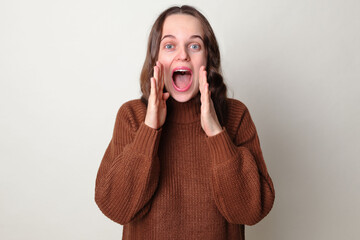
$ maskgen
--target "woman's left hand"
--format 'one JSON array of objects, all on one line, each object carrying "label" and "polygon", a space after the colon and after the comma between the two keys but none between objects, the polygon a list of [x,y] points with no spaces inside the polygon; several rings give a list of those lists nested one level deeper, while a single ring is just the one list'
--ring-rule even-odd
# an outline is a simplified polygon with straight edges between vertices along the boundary
[{"label": "woman's left hand", "polygon": [[207,81],[207,73],[204,66],[200,66],[199,79],[199,88],[201,95],[201,125],[207,136],[213,136],[221,132],[222,128],[218,120],[212,99],[211,98],[211,93],[209,90],[209,85]]}]

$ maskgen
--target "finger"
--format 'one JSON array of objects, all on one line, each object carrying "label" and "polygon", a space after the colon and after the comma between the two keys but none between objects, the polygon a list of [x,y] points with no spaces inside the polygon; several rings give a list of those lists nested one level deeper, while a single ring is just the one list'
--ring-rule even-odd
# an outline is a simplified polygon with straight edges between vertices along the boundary
[{"label": "finger", "polygon": [[207,83],[207,72],[205,71],[205,67],[202,67],[202,77],[203,85],[205,86]]},{"label": "finger", "polygon": [[157,60],[157,65],[159,69],[159,76],[158,85],[159,83],[158,88],[159,95],[160,94],[162,94],[163,90],[163,80],[164,76],[163,72],[163,68],[162,64],[158,61]]},{"label": "finger", "polygon": [[201,66],[200,69],[201,72],[206,72],[205,67],[206,66]]},{"label": "finger", "polygon": [[206,94],[204,94],[202,102],[202,110],[201,108],[202,112],[202,113],[207,114],[211,113],[212,111],[212,101],[208,93],[208,91],[206,91]]},{"label": "finger", "polygon": [[163,97],[162,95],[163,101],[162,100],[163,107],[166,107],[166,102],[169,98],[170,97],[170,93],[167,92],[163,93]]},{"label": "finger", "polygon": [[208,87],[209,89],[209,85],[210,84],[206,83],[204,85],[204,97],[207,102],[208,102],[209,96],[209,91]]},{"label": "finger", "polygon": [[205,92],[207,99],[210,99],[210,96],[209,85],[207,82],[205,85]]},{"label": "finger", "polygon": [[203,109],[204,107],[204,110],[207,109],[208,103],[208,95],[206,91],[206,86],[203,86],[203,89],[201,95],[201,105]]},{"label": "finger", "polygon": [[201,94],[201,101],[204,106],[205,107],[209,107],[209,101],[210,97],[209,92],[209,85],[206,81],[206,83],[203,83],[203,90]]},{"label": "finger", "polygon": [[156,92],[155,79],[153,76],[150,80],[151,86],[150,92],[150,96],[156,96]]},{"label": "finger", "polygon": [[170,93],[169,92],[165,92],[164,94],[163,92],[163,98],[165,101],[170,97]]},{"label": "finger", "polygon": [[202,89],[204,87],[202,86],[203,84],[202,74],[200,71],[199,76],[199,88],[201,95],[203,91]]},{"label": "finger", "polygon": [[154,65],[154,70],[153,77],[156,79],[158,79],[159,70],[157,66],[157,62],[155,66]]},{"label": "finger", "polygon": [[206,71],[203,70],[206,68],[202,67],[201,66],[202,72],[201,70],[201,75],[200,80],[201,78],[200,88],[201,86],[200,90],[202,94],[205,93],[206,86],[207,82]]},{"label": "finger", "polygon": [[158,62],[160,70],[160,74],[161,84],[160,83],[161,88],[160,90],[162,93],[164,86],[164,66],[159,62]]},{"label": "finger", "polygon": [[157,62],[156,65],[154,67],[154,75],[153,77],[155,78],[155,82],[156,84],[155,83],[156,91],[158,91],[158,87],[159,75],[159,67],[157,66]]},{"label": "finger", "polygon": [[205,66],[203,69],[203,83],[205,84],[209,83],[207,81],[207,73],[205,69]]},{"label": "finger", "polygon": [[203,76],[203,72],[202,67],[200,67],[199,76],[199,88],[201,95],[203,92],[203,85],[204,81]]},{"label": "finger", "polygon": [[161,63],[158,61],[157,60],[156,65],[158,69],[158,86],[157,90],[160,95],[162,91],[163,79],[163,71]]}]

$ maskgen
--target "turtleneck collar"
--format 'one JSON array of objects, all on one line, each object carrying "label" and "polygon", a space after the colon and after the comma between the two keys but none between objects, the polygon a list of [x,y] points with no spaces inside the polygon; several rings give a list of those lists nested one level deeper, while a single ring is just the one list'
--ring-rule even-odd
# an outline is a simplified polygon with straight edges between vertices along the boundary
[{"label": "turtleneck collar", "polygon": [[166,121],[180,123],[190,123],[200,121],[201,108],[200,95],[200,93],[193,98],[186,102],[178,102],[174,99],[171,96],[167,101],[167,114]]}]

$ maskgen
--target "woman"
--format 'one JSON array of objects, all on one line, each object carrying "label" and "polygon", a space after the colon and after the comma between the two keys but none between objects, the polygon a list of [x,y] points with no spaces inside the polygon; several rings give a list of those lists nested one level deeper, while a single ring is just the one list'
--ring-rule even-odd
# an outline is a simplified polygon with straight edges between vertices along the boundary
[{"label": "woman", "polygon": [[210,25],[204,16],[195,9],[189,6],[169,8],[160,15],[154,24],[150,34],[147,53],[141,76],[142,99],[127,102],[118,110],[113,136],[104,156],[99,169],[96,182],[95,200],[102,212],[112,220],[124,225],[123,239],[244,239],[244,225],[252,225],[258,222],[268,214],[272,207],[274,199],[274,188],[263,159],[256,130],[246,106],[237,100],[226,98],[226,87],[221,76],[220,65],[220,55],[216,39]]}]

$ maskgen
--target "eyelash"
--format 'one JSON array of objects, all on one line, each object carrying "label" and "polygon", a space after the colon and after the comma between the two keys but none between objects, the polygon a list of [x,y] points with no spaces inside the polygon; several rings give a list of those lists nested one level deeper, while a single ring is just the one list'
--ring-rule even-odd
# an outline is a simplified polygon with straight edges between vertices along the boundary
[{"label": "eyelash", "polygon": [[172,46],[172,48],[175,47],[171,44],[167,44],[163,47],[166,49],[171,49],[166,47],[168,46]]},{"label": "eyelash", "polygon": [[[193,50],[200,50],[201,48],[200,44],[194,43],[195,44],[190,44],[189,48]],[[169,50],[173,49],[174,47],[174,45],[169,43],[164,45],[164,49]],[[191,47],[193,46],[196,46],[196,48]],[[171,48],[168,48],[168,46],[171,46]]]},{"label": "eyelash", "polygon": [[[193,46],[194,46],[198,47],[195,49],[198,50],[200,49],[200,45],[198,44],[192,44],[191,43],[190,48]],[[194,49],[194,48],[193,47],[193,49]]]}]

